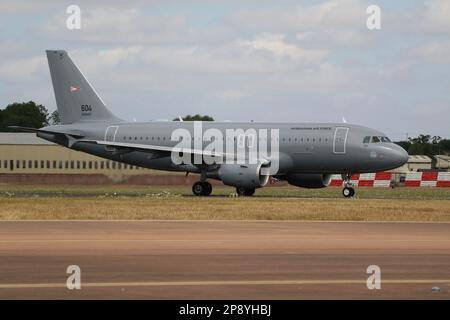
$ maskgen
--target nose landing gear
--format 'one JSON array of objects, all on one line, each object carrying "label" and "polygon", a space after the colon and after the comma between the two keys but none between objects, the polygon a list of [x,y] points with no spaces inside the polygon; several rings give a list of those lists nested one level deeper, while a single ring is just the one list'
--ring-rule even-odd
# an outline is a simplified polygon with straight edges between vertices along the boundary
[{"label": "nose landing gear", "polygon": [[347,198],[352,197],[354,196],[355,192],[354,188],[350,187],[344,187],[342,191],[343,196]]},{"label": "nose landing gear", "polygon": [[342,178],[344,182],[344,187],[342,191],[342,193],[345,198],[349,198],[354,196],[355,194],[355,189],[354,189],[350,179],[351,179],[351,174],[344,174],[343,173]]}]

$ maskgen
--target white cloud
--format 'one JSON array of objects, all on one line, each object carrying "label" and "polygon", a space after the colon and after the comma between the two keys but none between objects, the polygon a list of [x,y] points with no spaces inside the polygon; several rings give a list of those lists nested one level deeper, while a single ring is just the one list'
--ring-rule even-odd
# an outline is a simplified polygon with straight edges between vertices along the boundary
[{"label": "white cloud", "polygon": [[128,62],[132,61],[134,57],[140,53],[144,48],[141,46],[133,46],[125,48],[117,48],[99,51],[97,55],[100,61],[105,64],[109,66],[115,66],[121,62],[127,61]]},{"label": "white cloud", "polygon": [[46,65],[46,60],[44,56],[34,56],[29,58],[10,60],[5,60],[1,62],[0,67],[0,78],[3,78],[5,82],[23,82],[28,81],[36,78],[38,73],[43,70]]},{"label": "white cloud", "polygon": [[122,57],[126,54],[133,57],[135,66],[140,68],[136,70],[141,72],[144,67],[154,72],[161,71],[179,76],[188,74],[230,75],[248,75],[275,72],[285,70],[291,70],[304,66],[311,68],[315,65],[319,66],[328,53],[324,50],[312,49],[304,49],[297,45],[286,42],[283,35],[275,35],[263,34],[250,39],[238,39],[229,43],[225,43],[219,46],[184,46],[170,47],[166,46],[134,47],[110,50],[108,54],[114,59],[118,54]]},{"label": "white cloud", "polygon": [[283,59],[288,58],[290,63],[298,64],[299,63],[314,63],[323,60],[327,53],[325,50],[304,49],[294,44],[287,43],[285,40],[286,35],[275,34],[269,34],[265,33],[252,40],[242,40],[238,42],[241,47],[248,49],[247,55],[252,53],[252,52],[261,50],[269,52],[278,63],[282,62]]},{"label": "white cloud", "polygon": [[226,103],[238,101],[244,98],[249,96],[249,94],[239,90],[230,90],[232,89],[228,90],[222,91],[216,93],[215,96],[221,100],[222,101]]},{"label": "white cloud", "polygon": [[295,34],[300,40],[308,40],[307,43],[317,47],[327,48],[336,44],[358,44],[363,42],[367,36],[365,23],[367,16],[364,1],[354,0],[331,0],[312,5],[305,6],[300,4],[288,9],[276,10],[262,10],[242,12],[234,15],[229,22],[247,30],[263,32],[277,32],[283,34]]},{"label": "white cloud", "polygon": [[150,15],[143,13],[142,9],[137,7],[125,8],[98,6],[85,6],[81,8],[81,30],[67,30],[65,21],[67,15],[58,13],[47,23],[39,30],[40,34],[59,41],[69,39],[73,42],[78,42],[84,44],[89,43],[94,45],[105,44],[141,44],[166,43],[181,40],[187,29],[186,20],[184,16],[180,14],[174,15]]},{"label": "white cloud", "polygon": [[433,0],[431,1],[425,1],[425,7],[426,9],[423,22],[423,27],[428,31],[436,33],[450,34],[450,1],[446,0]]},{"label": "white cloud", "polygon": [[0,2],[0,12],[3,14],[15,14],[19,13],[40,12],[48,9],[52,6],[51,2],[39,1],[15,0],[17,1],[4,1]]},{"label": "white cloud", "polygon": [[422,45],[416,49],[415,54],[419,57],[424,59],[428,62],[435,63],[445,63],[450,64],[450,40],[445,42],[433,42],[427,43]]}]

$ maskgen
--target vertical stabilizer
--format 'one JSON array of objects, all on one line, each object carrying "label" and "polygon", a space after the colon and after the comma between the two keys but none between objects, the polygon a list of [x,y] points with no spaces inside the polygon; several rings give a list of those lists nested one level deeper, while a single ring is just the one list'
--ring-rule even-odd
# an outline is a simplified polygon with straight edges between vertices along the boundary
[{"label": "vertical stabilizer", "polygon": [[74,63],[66,51],[62,50],[46,50],[55,96],[57,107],[60,118],[62,124],[69,124],[81,121],[110,121],[119,120],[106,107],[104,103],[97,93]]}]

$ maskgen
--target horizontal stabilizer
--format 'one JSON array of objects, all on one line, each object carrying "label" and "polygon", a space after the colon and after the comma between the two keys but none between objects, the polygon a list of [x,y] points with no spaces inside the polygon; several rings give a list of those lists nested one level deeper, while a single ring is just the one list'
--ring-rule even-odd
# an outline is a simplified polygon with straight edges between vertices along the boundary
[{"label": "horizontal stabilizer", "polygon": [[68,135],[74,138],[79,139],[84,137],[85,136],[78,133],[76,133],[69,131],[66,132],[62,131],[54,131],[44,130],[35,128],[16,126],[8,126],[8,128],[18,130],[16,131],[28,132],[32,132],[36,133],[41,132],[41,133],[58,134]]}]

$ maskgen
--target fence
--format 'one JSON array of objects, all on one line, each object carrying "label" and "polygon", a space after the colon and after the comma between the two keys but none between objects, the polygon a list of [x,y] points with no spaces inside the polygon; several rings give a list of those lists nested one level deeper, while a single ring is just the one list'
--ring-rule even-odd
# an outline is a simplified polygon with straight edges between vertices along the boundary
[{"label": "fence", "polygon": [[[393,178],[393,174],[388,172],[379,172],[376,173],[355,174],[351,176],[351,182],[354,186],[365,187],[390,187],[392,178]],[[333,175],[331,181],[330,186],[342,186],[343,182],[341,175]]]},{"label": "fence", "polygon": [[405,187],[450,187],[450,172],[411,172],[406,175],[405,182]]},{"label": "fence", "polygon": [[[409,172],[404,175],[404,187],[450,187],[450,172]],[[351,182],[354,186],[365,187],[389,187],[393,185],[394,181],[400,181],[400,179],[395,179],[395,174],[388,172],[380,172],[376,173],[356,174],[351,176]],[[333,175],[330,186],[342,186],[343,182],[341,175]]]}]

